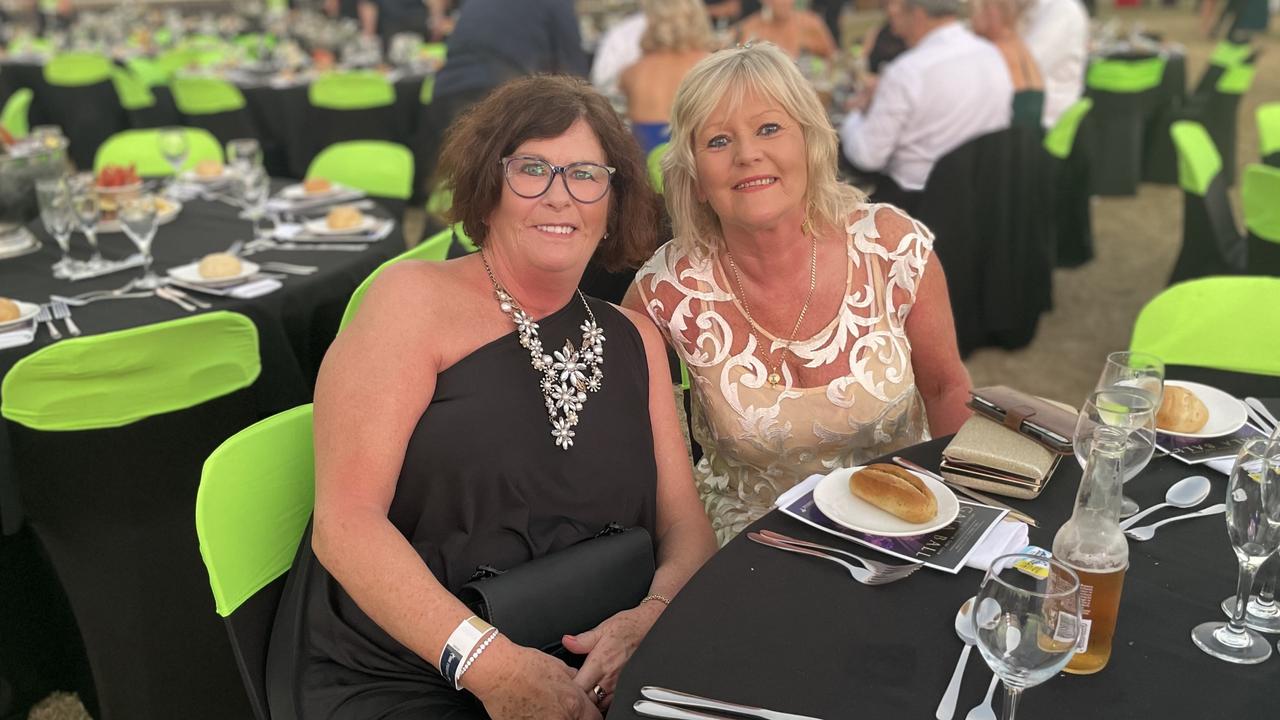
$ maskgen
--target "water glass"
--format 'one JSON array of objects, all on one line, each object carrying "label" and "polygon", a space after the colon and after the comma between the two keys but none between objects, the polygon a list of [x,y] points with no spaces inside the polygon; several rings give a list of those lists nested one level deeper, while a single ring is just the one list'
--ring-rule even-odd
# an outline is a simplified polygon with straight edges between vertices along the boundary
[{"label": "water glass", "polygon": [[57,177],[36,180],[37,199],[42,222],[46,230],[55,240],[61,251],[61,259],[52,266],[54,277],[67,277],[74,268],[75,264],[70,257],[70,238],[76,221],[72,209],[65,177]]},{"label": "water glass", "polygon": [[189,151],[188,138],[184,129],[177,127],[167,127],[159,130],[156,137],[158,150],[171,167],[176,178],[185,164]]},{"label": "water glass", "polygon": [[120,224],[125,233],[143,255],[143,275],[134,286],[142,289],[155,289],[161,285],[162,281],[152,270],[152,244],[157,228],[157,209],[154,197],[146,194],[122,201],[119,213]]},{"label": "water glass", "polygon": [[255,167],[238,174],[236,181],[237,192],[245,211],[244,216],[252,221],[255,238],[260,237],[259,221],[264,217],[267,203],[270,193],[270,179],[265,170],[259,167]]},{"label": "water glass", "polygon": [[980,654],[1006,687],[1003,716],[1005,720],[1014,720],[1021,693],[1026,689],[1043,683],[1061,671],[1071,659],[1078,643],[1081,626],[1079,599],[1080,580],[1072,569],[1056,560],[1021,553],[1001,556],[993,561],[980,586],[972,616]]},{"label": "water glass", "polygon": [[262,162],[260,145],[256,139],[251,138],[232,139],[227,143],[228,163],[236,174],[242,174],[256,167],[261,167]]},{"label": "water glass", "polygon": [[[1244,618],[1247,628],[1265,633],[1280,634],[1280,603],[1276,599],[1277,584],[1280,583],[1280,550],[1259,569],[1255,582],[1260,584],[1259,591],[1248,600]],[[1224,613],[1230,618],[1235,611],[1238,598],[1233,595],[1223,600],[1221,606]]]},{"label": "water glass", "polygon": [[1214,621],[1200,624],[1191,631],[1192,640],[1202,650],[1213,657],[1240,664],[1253,664],[1265,661],[1272,653],[1271,644],[1246,626],[1245,614],[1247,602],[1258,570],[1280,547],[1280,444],[1259,437],[1245,443],[1238,453],[1228,482],[1225,512],[1228,534],[1240,565],[1235,605],[1229,622]]},{"label": "water glass", "polygon": [[101,217],[102,209],[93,173],[80,173],[72,177],[69,187],[71,206],[80,231],[84,234],[91,249],[91,258],[87,265],[92,268],[101,268],[105,263],[100,252],[97,236],[97,227]]},{"label": "water glass", "polygon": [[1162,400],[1165,370],[1163,361],[1158,357],[1148,353],[1123,351],[1110,353],[1096,387],[1097,391],[1115,388],[1126,388],[1147,396],[1158,413]]}]

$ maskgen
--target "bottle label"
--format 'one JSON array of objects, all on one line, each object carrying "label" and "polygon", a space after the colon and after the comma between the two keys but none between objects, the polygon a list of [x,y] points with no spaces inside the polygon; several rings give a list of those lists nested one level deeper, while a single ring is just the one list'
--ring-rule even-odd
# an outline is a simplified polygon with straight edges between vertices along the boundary
[{"label": "bottle label", "polygon": [[1079,633],[1074,654],[1080,654],[1088,652],[1090,632],[1092,621],[1088,619],[1081,619]]},{"label": "bottle label", "polygon": [[[1086,635],[1087,631],[1084,627],[1077,631],[1078,626],[1080,621],[1071,613],[1067,612],[1059,612],[1057,615],[1057,620],[1053,636],[1054,641],[1058,643],[1065,643],[1070,641],[1072,637],[1078,637],[1077,632]],[[1075,652],[1080,652],[1077,639],[1077,648]],[[1088,621],[1083,621],[1086,628]]]},{"label": "bottle label", "polygon": [[[1040,560],[1019,559],[1012,564],[1014,568],[1027,575],[1037,579],[1044,580],[1049,577],[1049,563]],[[1049,559],[1052,555],[1049,551],[1034,545],[1028,545],[1020,553],[1033,555],[1043,558]]]}]

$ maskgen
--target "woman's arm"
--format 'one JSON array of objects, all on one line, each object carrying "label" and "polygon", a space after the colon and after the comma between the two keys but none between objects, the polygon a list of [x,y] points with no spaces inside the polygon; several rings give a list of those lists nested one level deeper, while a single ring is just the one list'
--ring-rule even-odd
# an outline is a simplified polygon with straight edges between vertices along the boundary
[{"label": "woman's arm", "polygon": [[917,386],[925,402],[931,434],[935,437],[955,433],[971,413],[965,404],[968,400],[971,383],[968,373],[959,356],[953,317],[943,267],[935,255],[931,254],[926,262],[917,290],[916,299],[905,323],[905,331],[911,344],[912,364]]},{"label": "woman's arm", "polygon": [[804,16],[809,44],[808,51],[827,60],[834,58],[838,50],[837,44],[825,22],[817,13],[809,12]]},{"label": "woman's arm", "polygon": [[[405,322],[404,307],[442,308],[448,294],[445,274],[420,263],[400,263],[385,270],[369,290],[354,321],[336,338],[322,365],[315,396],[316,499],[312,543],[317,558],[359,606],[381,628],[434,667],[452,630],[473,614],[438,582],[411,545],[387,518],[409,438],[433,392],[440,350],[451,330],[440,318],[452,313],[414,313],[414,322]],[[465,675],[462,682],[482,700],[494,718],[540,717],[599,718],[585,694],[571,684],[572,671],[552,657],[513,645],[500,635]],[[517,712],[530,709],[543,714],[528,715]]]},{"label": "woman's arm", "polygon": [[[649,406],[657,471],[657,514],[656,523],[657,567],[649,593],[671,599],[716,549],[715,539],[695,489],[688,457],[677,418],[668,370],[665,344],[647,315],[624,308],[626,314],[643,338],[649,370]],[[590,631],[563,639],[566,649],[588,656],[574,681],[586,691],[598,684],[608,695],[603,706],[608,707],[620,671],[666,605],[655,599],[615,615]]]}]

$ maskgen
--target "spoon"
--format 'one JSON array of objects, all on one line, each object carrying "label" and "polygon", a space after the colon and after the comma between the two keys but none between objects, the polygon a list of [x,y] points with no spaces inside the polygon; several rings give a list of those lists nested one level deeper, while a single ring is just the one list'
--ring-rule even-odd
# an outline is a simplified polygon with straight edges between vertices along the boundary
[{"label": "spoon", "polygon": [[1126,530],[1133,526],[1140,520],[1154,511],[1168,507],[1189,508],[1199,504],[1208,497],[1210,490],[1210,482],[1207,477],[1199,475],[1192,475],[1178,481],[1167,490],[1166,497],[1166,502],[1155,505],[1126,519],[1120,523],[1120,530]]},{"label": "spoon", "polygon": [[1226,507],[1224,503],[1220,503],[1192,513],[1175,516],[1153,524],[1125,530],[1125,534],[1132,539],[1139,541],[1150,540],[1154,535],[1157,528],[1161,526],[1172,522],[1223,513]]},{"label": "spoon", "polygon": [[999,681],[999,677],[994,675],[988,686],[986,695],[981,703],[972,708],[966,716],[965,720],[997,720],[997,716],[992,705],[992,700],[994,692]]},{"label": "spoon", "polygon": [[947,688],[935,713],[935,719],[940,720],[951,720],[954,715],[961,683],[969,655],[976,642],[976,637],[971,616],[974,599],[970,597],[960,608],[955,618],[954,624],[956,632],[965,645],[958,660]]}]

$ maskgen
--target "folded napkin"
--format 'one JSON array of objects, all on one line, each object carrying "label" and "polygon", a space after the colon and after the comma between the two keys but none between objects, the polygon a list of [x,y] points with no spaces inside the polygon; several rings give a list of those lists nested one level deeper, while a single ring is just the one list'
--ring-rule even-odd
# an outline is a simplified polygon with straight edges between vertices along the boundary
[{"label": "folded napkin", "polygon": [[33,341],[38,328],[37,323],[33,321],[16,329],[0,333],[0,349],[5,349],[27,345]]},{"label": "folded napkin", "polygon": [[83,267],[69,274],[64,278],[72,281],[76,281],[104,276],[124,270],[142,266],[145,259],[140,253],[136,253],[126,258],[116,261],[110,261],[98,267],[93,268]]},{"label": "folded napkin", "polygon": [[227,294],[232,297],[243,299],[249,299],[259,297],[275,291],[283,287],[283,285],[280,281],[273,278],[263,278],[257,280],[238,285],[230,289]]},{"label": "folded napkin", "polygon": [[974,549],[966,560],[966,566],[985,571],[989,568],[993,560],[999,556],[1020,551],[1028,545],[1028,524],[1021,522],[997,522]]},{"label": "folded napkin", "polygon": [[1229,476],[1234,466],[1235,461],[1235,457],[1227,457],[1206,461],[1203,465]]}]

